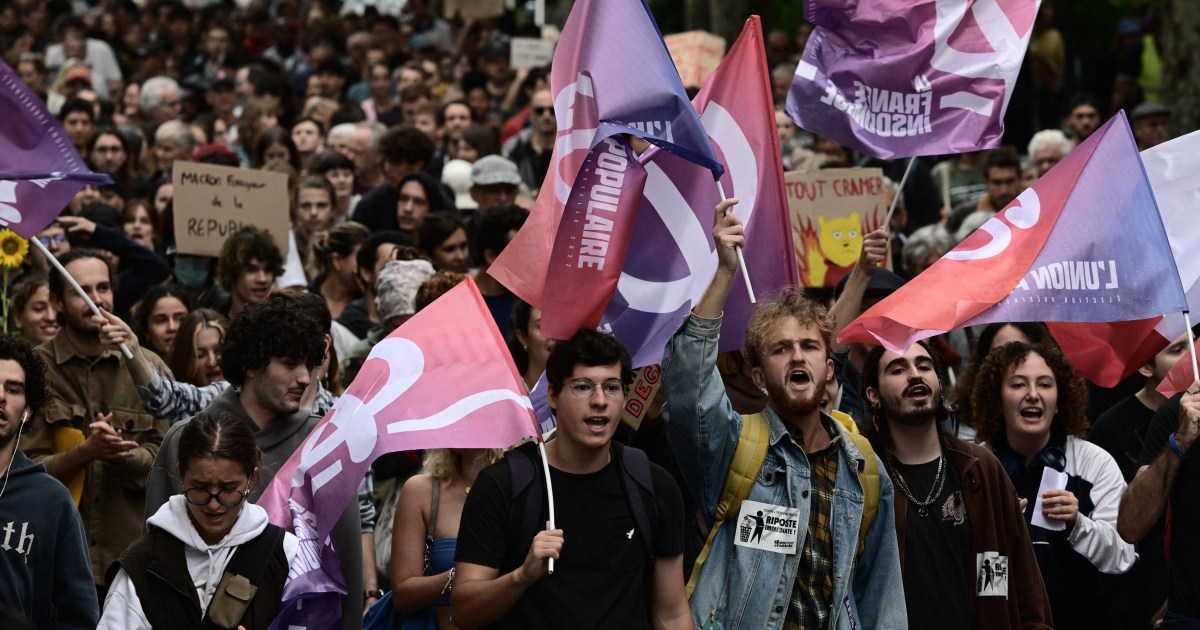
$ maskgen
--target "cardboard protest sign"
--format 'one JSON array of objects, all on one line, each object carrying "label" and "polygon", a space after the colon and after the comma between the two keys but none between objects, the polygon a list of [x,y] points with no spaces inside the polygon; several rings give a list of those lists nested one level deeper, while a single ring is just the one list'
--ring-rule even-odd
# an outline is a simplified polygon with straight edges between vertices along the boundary
[{"label": "cardboard protest sign", "polygon": [[727,44],[725,38],[703,31],[697,30],[665,36],[664,40],[685,87],[699,87],[704,85],[720,63],[725,53]]},{"label": "cardboard protest sign", "polygon": [[807,287],[832,287],[853,268],[861,254],[864,235],[881,227],[888,211],[881,168],[854,168],[785,173],[785,185],[801,282]]},{"label": "cardboard protest sign", "polygon": [[635,370],[634,377],[621,418],[629,426],[636,431],[646,416],[661,386],[661,371],[659,365],[650,365]]},{"label": "cardboard protest sign", "polygon": [[510,64],[513,69],[535,68],[548,66],[552,60],[556,42],[550,40],[535,38],[515,37],[510,40]]},{"label": "cardboard protest sign", "polygon": [[452,19],[457,15],[464,20],[493,18],[503,15],[505,11],[505,0],[443,0],[443,18]]},{"label": "cardboard protest sign", "polygon": [[229,235],[246,225],[254,226],[268,231],[286,259],[288,251],[288,236],[290,228],[288,182],[287,174],[177,161],[173,166],[175,240],[178,253],[217,257],[223,243]]}]

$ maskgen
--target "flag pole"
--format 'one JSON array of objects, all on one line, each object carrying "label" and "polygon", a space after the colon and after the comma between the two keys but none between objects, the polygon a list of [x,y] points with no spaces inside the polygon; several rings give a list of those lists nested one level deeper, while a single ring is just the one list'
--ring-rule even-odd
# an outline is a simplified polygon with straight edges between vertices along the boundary
[{"label": "flag pole", "polygon": [[1188,342],[1193,373],[1193,382],[1200,379],[1200,370],[1197,359],[1195,345],[1195,339],[1192,330],[1192,325],[1190,318],[1190,310],[1183,310],[1183,315],[1187,332]]},{"label": "flag pole", "polygon": [[[550,471],[548,463],[548,457],[545,448],[544,440],[542,439],[539,430],[538,441],[538,448],[541,456],[546,483],[549,513],[549,529],[556,529],[555,508]],[[548,574],[553,575],[555,568],[555,561],[552,557],[548,559]]]},{"label": "flag pole", "polygon": [[[45,246],[37,237],[28,240],[42,253],[42,254],[62,275],[74,290],[85,302],[94,315],[99,316],[103,316],[95,302],[87,295],[78,283],[58,260]],[[133,354],[126,344],[122,342],[119,347],[126,359],[133,359]]]},{"label": "flag pole", "polygon": [[[743,248],[739,246],[735,246],[735,250],[738,258],[739,265],[741,269],[743,278],[747,288],[749,300],[752,304],[756,304],[756,296],[751,284],[751,280],[748,271],[744,258],[743,252]],[[727,198],[721,181],[717,178],[716,183],[721,201],[726,201]]]},{"label": "flag pole", "polygon": [[912,168],[915,157],[910,157],[897,189],[897,194],[893,199],[888,212],[884,220],[882,227],[890,234],[891,232],[890,223],[897,205],[898,200],[903,193],[904,186]]}]

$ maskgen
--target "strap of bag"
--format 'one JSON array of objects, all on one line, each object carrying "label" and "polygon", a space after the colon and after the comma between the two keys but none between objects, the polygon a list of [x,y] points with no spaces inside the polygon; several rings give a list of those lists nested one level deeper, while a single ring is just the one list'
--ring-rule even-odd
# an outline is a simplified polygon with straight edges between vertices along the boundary
[{"label": "strap of bag", "polygon": [[702,567],[707,558],[722,523],[740,510],[740,504],[749,494],[765,460],[769,444],[769,427],[762,413],[742,416],[742,424],[738,440],[722,489],[720,499],[714,513],[714,521],[705,544],[696,560],[686,587],[686,593],[689,599],[698,582]]},{"label": "strap of bag", "polygon": [[[284,529],[269,523],[261,534],[251,540],[239,546],[232,556],[225,569],[225,574],[240,576],[246,579],[253,586],[257,588],[269,563],[270,558],[276,551],[281,543],[284,536]],[[222,627],[212,621],[209,617],[215,606],[210,605],[202,621],[202,627],[206,629],[213,629]]]},{"label": "strap of bag", "polygon": [[859,481],[864,491],[864,504],[862,518],[860,522],[858,553],[860,555],[865,547],[865,538],[878,510],[878,504],[880,496],[880,484],[878,462],[869,440],[858,431],[857,425],[850,416],[842,412],[835,410],[830,414],[843,428],[852,442],[863,457],[863,461],[858,472]]},{"label": "strap of bag", "polygon": [[426,540],[428,542],[433,540],[437,521],[440,498],[440,480],[435,477],[432,480],[432,493],[431,508]]}]

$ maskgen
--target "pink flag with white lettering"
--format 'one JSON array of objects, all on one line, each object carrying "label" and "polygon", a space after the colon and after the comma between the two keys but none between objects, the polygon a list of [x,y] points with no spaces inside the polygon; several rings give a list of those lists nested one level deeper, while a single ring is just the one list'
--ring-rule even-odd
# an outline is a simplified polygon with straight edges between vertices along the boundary
[{"label": "pink flag with white lettering", "polygon": [[473,280],[469,277],[376,345],[349,388],[280,470],[257,503],[268,511],[271,522],[296,534],[301,544],[301,556],[310,560],[285,586],[283,610],[273,627],[333,628],[340,615],[339,598],[347,592],[329,535],[336,520],[356,494],[357,487],[374,459],[387,452],[433,448],[503,448],[540,433],[521,377]]},{"label": "pink flag with white lettering", "polygon": [[882,158],[959,153],[998,146],[1004,130],[1003,118],[1019,73],[1039,7],[1039,0],[877,0],[870,2],[846,2],[842,0],[806,0],[805,16],[816,25],[797,67],[787,101],[787,112],[800,126],[849,147]]}]

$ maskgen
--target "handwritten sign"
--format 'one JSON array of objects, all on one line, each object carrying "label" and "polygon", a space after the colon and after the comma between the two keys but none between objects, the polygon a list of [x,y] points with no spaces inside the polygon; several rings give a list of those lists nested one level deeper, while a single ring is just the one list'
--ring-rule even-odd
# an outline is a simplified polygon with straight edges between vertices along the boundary
[{"label": "handwritten sign", "polygon": [[515,37],[510,40],[510,64],[513,69],[539,68],[549,65],[552,61],[555,47],[555,41],[536,38]]},{"label": "handwritten sign", "polygon": [[226,237],[244,226],[250,225],[269,231],[285,258],[288,252],[289,216],[287,174],[177,161],[173,168],[174,202],[174,222],[177,251],[184,254],[217,256]]},{"label": "handwritten sign", "polygon": [[864,235],[880,227],[888,211],[881,168],[854,168],[785,173],[785,185],[791,219],[793,238],[802,283],[807,287],[832,287],[853,268],[861,254]]},{"label": "handwritten sign", "polygon": [[661,386],[661,371],[659,365],[650,365],[635,370],[634,377],[621,418],[629,426],[636,431],[646,416]]},{"label": "handwritten sign", "polygon": [[443,0],[443,16],[447,19],[454,19],[456,15],[465,20],[494,18],[503,15],[505,11],[505,0]]},{"label": "handwritten sign", "polygon": [[664,40],[685,87],[702,87],[713,73],[724,56],[727,44],[725,38],[703,31],[697,30],[665,36]]}]

